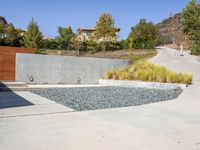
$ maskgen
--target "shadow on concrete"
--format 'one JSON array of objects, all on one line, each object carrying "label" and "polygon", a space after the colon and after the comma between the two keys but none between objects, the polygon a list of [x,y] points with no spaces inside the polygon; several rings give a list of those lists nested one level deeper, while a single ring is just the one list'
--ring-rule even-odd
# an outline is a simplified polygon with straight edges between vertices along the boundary
[{"label": "shadow on concrete", "polygon": [[2,90],[0,90],[0,109],[10,108],[12,107],[16,107],[29,106],[34,105],[34,104],[28,101],[22,97],[13,92],[10,88],[9,90],[9,86],[8,88],[4,83],[0,82],[0,88],[4,89]]}]

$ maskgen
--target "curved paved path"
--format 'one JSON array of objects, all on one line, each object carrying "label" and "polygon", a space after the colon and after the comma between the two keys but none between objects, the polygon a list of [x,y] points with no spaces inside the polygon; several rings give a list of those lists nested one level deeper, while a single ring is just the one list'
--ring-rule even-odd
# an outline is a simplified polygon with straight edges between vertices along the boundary
[{"label": "curved paved path", "polygon": [[158,55],[151,59],[152,62],[159,64],[164,65],[173,70],[174,70],[182,72],[191,73],[194,75],[194,83],[200,83],[200,58],[198,62],[198,58],[197,56],[193,56],[188,53],[189,52],[184,52],[184,56],[179,56],[175,55],[175,50],[167,48],[162,47],[158,47],[157,49],[158,51]]},{"label": "curved paved path", "polygon": [[193,85],[186,89],[180,97],[176,100],[157,103],[135,107],[102,110],[82,112],[62,113],[39,115],[15,117],[0,118],[0,149],[5,150],[42,150],[46,149],[51,150],[63,150],[67,149],[72,150],[125,150],[167,150],[171,149],[176,150],[200,150],[200,89],[198,76],[200,73],[200,63],[196,61],[193,57],[186,55],[182,57],[173,56],[173,50],[168,50],[161,48],[157,56],[151,60],[156,63],[163,64],[173,69],[193,73],[195,79]]}]

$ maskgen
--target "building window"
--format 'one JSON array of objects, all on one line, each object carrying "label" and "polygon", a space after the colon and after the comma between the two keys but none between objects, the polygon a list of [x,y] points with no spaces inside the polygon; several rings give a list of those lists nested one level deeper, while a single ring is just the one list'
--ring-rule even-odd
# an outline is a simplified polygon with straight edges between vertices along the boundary
[{"label": "building window", "polygon": [[86,36],[89,36],[87,37],[91,36],[91,32],[86,32]]}]

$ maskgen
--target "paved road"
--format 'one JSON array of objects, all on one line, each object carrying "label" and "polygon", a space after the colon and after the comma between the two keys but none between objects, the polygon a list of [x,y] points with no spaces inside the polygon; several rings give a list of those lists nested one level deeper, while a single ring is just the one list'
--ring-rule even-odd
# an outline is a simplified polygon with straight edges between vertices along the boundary
[{"label": "paved road", "polygon": [[157,49],[159,53],[156,57],[152,58],[151,61],[158,64],[164,65],[173,70],[189,73],[192,73],[194,76],[194,82],[196,83],[200,83],[200,68],[199,70],[200,65],[200,61],[197,60],[199,59],[195,56],[190,55],[188,52],[184,52],[184,56],[179,56],[175,55],[175,50],[161,47],[157,47],[159,48]]},{"label": "paved road", "polygon": [[[117,150],[167,150],[171,149],[176,150],[200,150],[200,87],[199,83],[200,69],[200,63],[196,61],[196,58],[188,55],[183,57],[173,56],[174,51],[161,48],[158,55],[150,61],[165,65],[172,69],[186,72],[190,72],[194,74],[194,84],[185,90],[181,96],[177,100],[157,103],[135,107],[101,110],[96,111],[76,112],[63,107],[61,112],[54,110],[56,113],[39,112],[39,110],[30,112],[29,107],[34,108],[31,104],[25,106],[13,108],[7,108],[0,110],[0,139],[0,149],[5,150],[42,150],[46,149],[51,150],[67,150],[108,150],[112,149]],[[47,106],[54,105],[45,100],[45,104],[40,104],[40,98],[36,99],[32,96],[29,95],[29,100],[31,96],[31,103],[40,106]],[[26,115],[14,115],[12,111],[23,114],[24,110],[22,109],[26,109]],[[15,93],[25,97],[27,93]],[[35,115],[31,115],[31,113],[36,113]]]}]

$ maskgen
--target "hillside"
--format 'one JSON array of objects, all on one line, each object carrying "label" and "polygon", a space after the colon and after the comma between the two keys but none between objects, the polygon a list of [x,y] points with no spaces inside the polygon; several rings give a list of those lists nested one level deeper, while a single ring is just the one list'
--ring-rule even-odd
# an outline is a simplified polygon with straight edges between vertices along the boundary
[{"label": "hillside", "polygon": [[0,24],[6,25],[7,23],[6,19],[4,17],[0,16]]},{"label": "hillside", "polygon": [[180,20],[181,18],[181,13],[179,13],[175,15],[164,20],[160,23],[157,24],[157,26],[158,26],[160,30],[160,34],[165,38],[165,44],[169,44],[173,43],[174,40],[175,42],[175,37],[178,32],[179,30],[180,32],[181,26]]},{"label": "hillside", "polygon": [[182,34],[181,27],[181,13],[178,13],[173,16],[168,18],[157,24],[158,28],[159,26],[160,36],[161,34],[164,38],[164,45],[171,48],[177,48],[177,44],[179,45],[183,45],[185,50],[186,48],[188,51],[191,47],[191,41],[189,41],[187,36],[183,33]]}]

